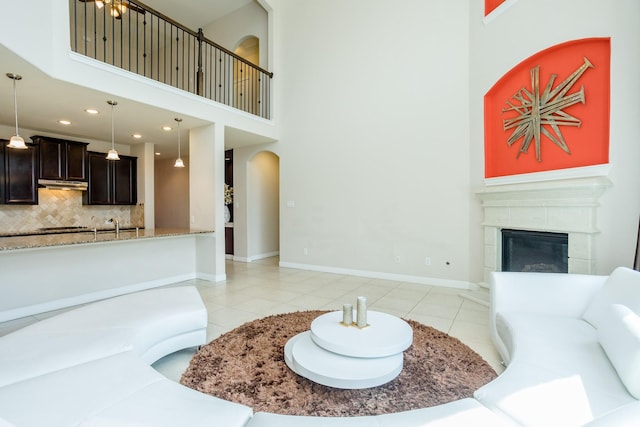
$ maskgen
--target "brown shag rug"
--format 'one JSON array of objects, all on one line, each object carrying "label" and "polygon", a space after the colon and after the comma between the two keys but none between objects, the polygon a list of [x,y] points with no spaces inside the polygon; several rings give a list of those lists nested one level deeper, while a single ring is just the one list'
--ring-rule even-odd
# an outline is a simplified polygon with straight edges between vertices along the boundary
[{"label": "brown shag rug", "polygon": [[309,329],[311,321],[327,311],[307,311],[272,316],[247,323],[223,335],[199,349],[181,379],[182,384],[199,391],[227,400],[251,406],[256,411],[295,415],[334,416],[376,415],[433,406],[470,396],[478,388],[497,377],[496,373],[480,356],[457,339],[435,329],[411,320],[406,321],[412,326],[414,335],[412,346],[404,352],[404,367],[399,376],[387,384],[378,387],[356,390],[335,389],[315,383],[294,373],[285,365],[283,349],[288,339]]}]

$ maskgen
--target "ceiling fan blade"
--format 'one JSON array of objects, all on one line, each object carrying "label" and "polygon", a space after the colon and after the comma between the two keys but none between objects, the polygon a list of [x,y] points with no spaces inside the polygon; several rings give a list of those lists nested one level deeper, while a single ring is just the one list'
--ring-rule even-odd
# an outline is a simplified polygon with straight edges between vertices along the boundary
[{"label": "ceiling fan blade", "polygon": [[[120,3],[123,3],[125,5],[128,10],[144,15],[147,11],[142,7],[136,4],[124,0]],[[95,3],[96,0],[78,0],[79,2],[86,3]],[[121,19],[121,15],[115,17],[115,19]]]}]

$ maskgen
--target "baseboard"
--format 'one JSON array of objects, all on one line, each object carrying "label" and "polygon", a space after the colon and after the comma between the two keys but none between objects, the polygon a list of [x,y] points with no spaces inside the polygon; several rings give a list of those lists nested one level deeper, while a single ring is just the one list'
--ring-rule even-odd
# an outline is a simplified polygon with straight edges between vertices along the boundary
[{"label": "baseboard", "polygon": [[277,256],[279,256],[279,251],[273,251],[275,252],[271,252],[255,255],[248,257],[233,256],[233,260],[235,261],[242,262],[250,262],[258,260],[272,257]]},{"label": "baseboard", "polygon": [[216,282],[225,281],[226,279],[226,274],[210,274],[198,272],[195,278],[206,281],[212,282]]},{"label": "baseboard", "polygon": [[417,276],[362,270],[349,269],[334,267],[307,264],[284,262],[279,263],[280,267],[329,273],[349,275],[353,276],[373,278],[377,279],[390,280],[434,286],[468,290],[473,288],[473,284],[470,282],[446,279]]},{"label": "baseboard", "polygon": [[81,305],[100,300],[145,290],[164,286],[196,278],[196,274],[190,273],[151,281],[110,289],[80,295],[17,308],[0,312],[0,322],[11,320],[75,306]]}]

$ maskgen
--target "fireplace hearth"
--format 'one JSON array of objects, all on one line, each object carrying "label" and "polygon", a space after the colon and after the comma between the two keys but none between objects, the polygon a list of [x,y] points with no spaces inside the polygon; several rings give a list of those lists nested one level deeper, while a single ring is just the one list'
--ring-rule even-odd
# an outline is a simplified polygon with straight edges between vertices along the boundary
[{"label": "fireplace hearth", "polygon": [[[542,181],[504,183],[491,182],[476,192],[482,203],[484,219],[482,224],[484,228],[484,282],[488,284],[491,271],[504,271],[502,253],[502,230],[534,230],[543,232],[563,234],[567,236],[567,266],[565,271],[569,273],[595,274],[596,237],[599,232],[596,220],[600,197],[612,183],[604,176],[594,176],[569,179],[562,179]],[[533,271],[548,270],[547,261],[527,261],[527,266],[523,267]]]},{"label": "fireplace hearth", "polygon": [[568,233],[560,233],[506,229],[502,229],[502,271],[521,272],[568,273]]}]

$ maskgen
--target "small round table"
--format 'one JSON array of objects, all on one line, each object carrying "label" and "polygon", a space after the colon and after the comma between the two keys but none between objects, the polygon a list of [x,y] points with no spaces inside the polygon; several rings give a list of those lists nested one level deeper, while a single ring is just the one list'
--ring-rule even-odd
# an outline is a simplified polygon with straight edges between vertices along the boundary
[{"label": "small round table", "polygon": [[392,380],[401,372],[403,364],[403,352],[412,344],[413,334],[411,327],[400,318],[384,313],[372,311],[367,312],[368,326],[361,328],[341,324],[342,312],[338,311],[321,315],[312,322],[310,330],[292,337],[285,346],[285,362],[294,372],[315,382],[332,387],[346,389],[359,389],[379,386]]}]

